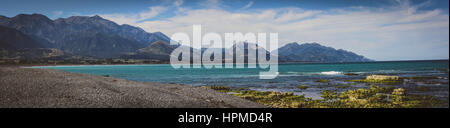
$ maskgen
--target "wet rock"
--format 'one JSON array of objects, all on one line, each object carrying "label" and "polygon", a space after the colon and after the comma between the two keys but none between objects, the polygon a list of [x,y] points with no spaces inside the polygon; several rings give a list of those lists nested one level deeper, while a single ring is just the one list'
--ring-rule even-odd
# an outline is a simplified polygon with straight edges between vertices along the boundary
[{"label": "wet rock", "polygon": [[389,80],[393,80],[395,81],[400,79],[399,76],[395,76],[383,75],[369,75],[371,76],[367,76],[366,79],[367,80],[374,80],[378,81]]}]

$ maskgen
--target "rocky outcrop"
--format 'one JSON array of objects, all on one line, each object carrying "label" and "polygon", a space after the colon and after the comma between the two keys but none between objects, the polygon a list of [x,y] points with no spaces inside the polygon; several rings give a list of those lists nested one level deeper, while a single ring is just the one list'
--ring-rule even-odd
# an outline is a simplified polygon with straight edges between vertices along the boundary
[{"label": "rocky outcrop", "polygon": [[395,76],[383,75],[371,75],[369,76],[368,77],[367,75],[366,80],[370,80],[383,81],[383,80],[396,81],[400,79],[399,76]]}]

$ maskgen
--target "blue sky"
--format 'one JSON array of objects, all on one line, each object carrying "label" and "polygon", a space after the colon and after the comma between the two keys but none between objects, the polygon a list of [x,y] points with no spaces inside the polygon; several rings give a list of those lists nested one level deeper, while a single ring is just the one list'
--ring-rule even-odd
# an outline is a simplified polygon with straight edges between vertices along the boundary
[{"label": "blue sky", "polygon": [[211,32],[221,33],[230,32],[278,32],[280,46],[292,42],[314,42],[333,47],[352,51],[375,60],[403,60],[426,59],[448,59],[449,49],[449,0],[443,0],[280,0],[166,0],[162,1],[158,0],[97,0],[93,1],[83,0],[1,0],[0,5],[0,15],[11,17],[21,13],[40,13],[46,15],[52,19],[77,15],[99,15],[120,24],[128,24],[140,27],[149,32],[161,31],[169,36],[177,32],[192,32],[192,24],[201,24],[204,33]]},{"label": "blue sky", "polygon": [[[6,16],[12,17],[21,13],[39,13],[44,14],[52,18],[67,17],[78,14],[85,15],[113,13],[133,13],[141,11],[151,6],[172,6],[174,0],[38,0],[2,0],[0,3],[0,14]],[[250,3],[252,3],[250,8],[247,10],[260,9],[280,8],[287,7],[296,7],[306,9],[320,10],[338,8],[361,6],[370,7],[378,7],[389,6],[396,4],[395,0],[221,0],[222,8],[231,11],[244,11],[239,8],[244,7]],[[447,0],[410,0],[410,3],[414,5],[426,2],[430,2],[431,3],[427,6],[420,9],[423,10],[442,9],[448,13],[449,1]],[[184,0],[182,6],[197,9],[205,8],[202,4],[208,0]],[[175,15],[172,13],[166,13],[166,15],[162,15],[159,17],[169,17]],[[58,12],[63,12],[60,16]]]}]

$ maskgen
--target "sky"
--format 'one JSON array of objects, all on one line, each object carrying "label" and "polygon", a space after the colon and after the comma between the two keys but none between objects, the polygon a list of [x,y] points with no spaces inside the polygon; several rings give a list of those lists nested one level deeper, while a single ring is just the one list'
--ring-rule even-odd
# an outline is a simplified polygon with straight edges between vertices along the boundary
[{"label": "sky", "polygon": [[192,33],[192,25],[201,24],[203,34],[210,32],[221,34],[232,32],[240,32],[244,33],[251,32],[278,33],[280,46],[294,42],[302,43],[313,42],[339,49],[348,50],[372,59],[382,61],[391,60],[449,59],[449,0],[443,0],[239,0],[122,0],[97,0],[93,1],[83,0],[0,0],[0,15],[11,17],[21,13],[41,13],[52,19],[74,16],[90,16],[97,15],[120,24],[127,24],[140,27],[148,32],[162,32],[170,37],[173,34],[179,32]]}]

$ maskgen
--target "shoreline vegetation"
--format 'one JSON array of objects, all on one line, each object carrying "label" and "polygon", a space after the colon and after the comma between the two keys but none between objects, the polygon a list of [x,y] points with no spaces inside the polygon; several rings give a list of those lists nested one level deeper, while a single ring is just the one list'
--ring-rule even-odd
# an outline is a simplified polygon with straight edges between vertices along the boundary
[{"label": "shoreline vegetation", "polygon": [[[391,86],[383,87],[375,84],[378,83],[396,83],[400,82],[404,79],[413,79],[417,80],[428,78],[422,77],[401,78],[397,76],[379,75],[369,75],[366,79],[356,80],[352,80],[349,82],[358,82],[371,84],[368,89],[361,88],[338,92],[330,90],[323,90],[321,93],[321,99],[314,99],[306,97],[303,95],[296,95],[292,92],[257,91],[244,88],[235,89],[225,86],[204,86],[202,87],[213,89],[223,93],[236,96],[275,108],[425,108],[448,107],[448,103],[444,100],[432,96],[409,94],[405,89]],[[429,91],[430,89],[424,86],[419,86],[416,90],[425,91]],[[309,87],[304,85],[299,85],[296,87],[303,90]],[[336,88],[347,88],[345,84],[340,86],[336,86]],[[328,83],[328,80],[319,80],[318,82]]]},{"label": "shoreline vegetation", "polygon": [[368,89],[361,88],[353,90],[350,90],[339,93],[333,91],[327,90],[322,91],[321,94],[322,99],[315,100],[304,96],[305,95],[295,95],[291,92],[258,91],[254,90],[240,89],[233,90],[225,87],[212,87],[204,86],[205,88],[209,88],[217,90],[221,92],[239,97],[275,108],[423,108],[444,107],[445,101],[436,98],[432,96],[425,96],[409,94],[405,93],[405,89],[401,88],[383,87],[373,85]]}]

